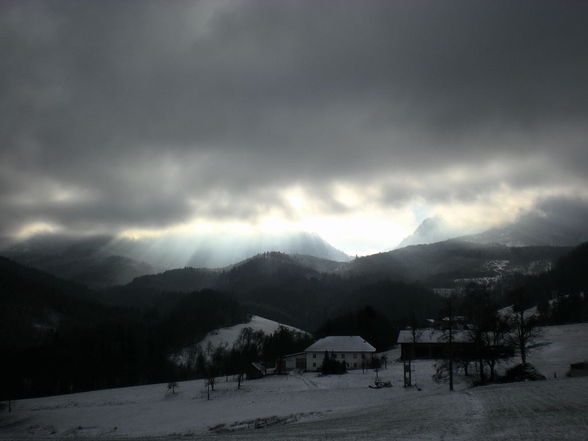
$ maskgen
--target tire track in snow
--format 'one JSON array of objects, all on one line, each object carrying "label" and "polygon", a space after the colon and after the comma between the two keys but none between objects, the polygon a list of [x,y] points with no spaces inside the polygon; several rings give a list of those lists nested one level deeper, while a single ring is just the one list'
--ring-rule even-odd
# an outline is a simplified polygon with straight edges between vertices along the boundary
[{"label": "tire track in snow", "polygon": [[290,373],[291,376],[300,380],[306,385],[308,389],[317,389],[318,385],[313,381],[308,378],[299,372],[294,371]]},{"label": "tire track in snow", "polygon": [[518,383],[506,385],[488,386],[476,389],[473,393],[478,396],[484,407],[485,417],[475,439],[484,440],[502,440],[511,439],[535,441],[550,440],[564,441],[568,440],[579,441],[588,439],[588,378],[577,378],[534,382]]},{"label": "tire track in snow", "polygon": [[233,433],[226,436],[217,436],[209,438],[220,441],[305,440],[314,441],[333,440],[352,441],[350,440],[398,441],[457,440],[464,441],[473,439],[473,432],[477,428],[482,417],[482,407],[475,395],[461,392],[423,393],[414,390],[408,390],[401,396],[393,396],[388,403],[351,412],[340,413],[313,421],[305,421],[281,427],[273,427],[262,430]]}]

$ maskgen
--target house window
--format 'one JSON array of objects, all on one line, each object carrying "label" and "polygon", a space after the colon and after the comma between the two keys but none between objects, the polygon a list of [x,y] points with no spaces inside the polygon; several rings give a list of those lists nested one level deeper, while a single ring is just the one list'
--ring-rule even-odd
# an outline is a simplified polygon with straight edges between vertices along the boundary
[{"label": "house window", "polygon": [[316,362],[313,362],[312,365],[314,367],[316,367]]},{"label": "house window", "polygon": [[341,358],[345,359],[343,358],[345,358],[345,354],[341,354]]},{"label": "house window", "polygon": [[316,358],[316,354],[313,354],[313,358]]},{"label": "house window", "polygon": [[354,359],[358,358],[357,357],[357,353],[354,353],[353,356]]}]

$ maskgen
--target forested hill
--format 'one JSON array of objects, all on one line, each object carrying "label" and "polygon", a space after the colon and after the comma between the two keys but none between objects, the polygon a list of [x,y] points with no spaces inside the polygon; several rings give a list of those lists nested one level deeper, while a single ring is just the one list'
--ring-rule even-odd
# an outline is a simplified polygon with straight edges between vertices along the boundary
[{"label": "forested hill", "polygon": [[182,373],[168,359],[169,354],[186,344],[197,341],[211,330],[241,322],[247,319],[246,310],[228,295],[210,290],[188,293],[172,293],[160,299],[156,305],[142,310],[107,305],[96,301],[96,294],[84,287],[23,266],[4,258],[0,258],[0,354],[2,360],[0,380],[1,399],[62,393],[107,387],[137,384],[181,378]]},{"label": "forested hill", "polygon": [[136,305],[144,307],[154,304],[172,292],[209,288],[231,293],[249,312],[304,329],[313,330],[328,318],[347,313],[368,304],[380,310],[392,320],[402,320],[412,311],[417,310],[419,315],[433,314],[442,300],[432,292],[418,285],[395,281],[384,275],[356,275],[342,272],[339,266],[329,265],[329,261],[323,261],[279,253],[264,253],[221,271],[187,268],[169,271],[156,275],[142,277],[123,287],[114,288],[103,292],[105,301],[120,305]]},{"label": "forested hill", "polygon": [[411,282],[417,281],[431,287],[451,287],[456,279],[471,279],[519,274],[536,274],[547,270],[562,256],[572,249],[568,247],[535,246],[513,247],[497,244],[476,244],[458,240],[448,240],[441,242],[424,245],[416,245],[363,257],[350,262],[346,268],[347,273],[361,275],[387,275],[390,279]]},{"label": "forested hill", "polygon": [[567,323],[588,321],[588,271],[588,243],[584,243],[560,258],[556,263],[551,271],[538,275],[521,277],[513,288],[522,290],[531,303],[538,306],[539,311],[542,315],[544,321],[551,323]]},{"label": "forested hill", "polygon": [[359,258],[351,262],[334,262],[322,259],[273,252],[260,254],[230,267],[218,270],[184,268],[138,278],[128,285],[103,291],[105,301],[121,305],[151,305],[166,292],[186,292],[197,289],[209,288],[233,293],[236,298],[254,313],[305,329],[314,329],[326,319],[346,313],[369,304],[380,310],[392,320],[399,320],[416,310],[419,315],[433,315],[441,300],[430,291],[436,289],[458,290],[470,283],[489,282],[498,285],[517,275],[536,274],[549,270],[557,259],[567,252],[569,248],[547,247],[533,247],[511,248],[501,245],[478,245],[453,240],[429,245],[420,245]]},{"label": "forested hill", "polygon": [[20,346],[29,345],[36,341],[48,330],[54,330],[59,326],[85,323],[92,324],[118,310],[98,303],[96,294],[84,286],[73,282],[65,281],[45,273],[23,266],[0,256],[0,301],[2,305],[0,312],[0,332],[3,337],[0,342],[2,348],[12,345]]}]

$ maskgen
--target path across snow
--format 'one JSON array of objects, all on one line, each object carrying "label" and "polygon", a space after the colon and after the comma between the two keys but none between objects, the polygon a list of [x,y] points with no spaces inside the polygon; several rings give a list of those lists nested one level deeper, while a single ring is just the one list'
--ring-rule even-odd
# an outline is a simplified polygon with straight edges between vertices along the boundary
[{"label": "path across snow", "polygon": [[209,439],[232,441],[275,440],[378,440],[416,441],[437,440],[474,440],[583,441],[588,440],[588,378],[533,382],[485,387],[453,393],[421,393],[414,391],[392,399],[387,403],[355,413],[287,426],[249,431],[213,437]]}]

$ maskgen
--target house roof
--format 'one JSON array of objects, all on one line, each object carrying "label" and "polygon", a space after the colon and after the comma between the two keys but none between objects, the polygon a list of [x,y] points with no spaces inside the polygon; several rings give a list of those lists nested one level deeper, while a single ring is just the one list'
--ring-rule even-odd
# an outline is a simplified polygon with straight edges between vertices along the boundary
[{"label": "house roof", "polygon": [[[415,331],[416,337],[416,343],[448,343],[449,339],[449,334],[445,331],[434,329],[419,329]],[[453,333],[453,341],[456,343],[467,343],[472,341],[470,333],[464,330],[455,330]],[[397,339],[397,343],[401,344],[405,343],[414,343],[413,330],[401,330]]]},{"label": "house roof", "polygon": [[364,339],[360,336],[328,336],[317,341],[304,350],[307,352],[322,352],[326,351],[333,352],[375,352],[376,349]]},{"label": "house roof", "polygon": [[297,352],[299,353],[294,353],[285,355],[281,358],[283,359],[305,355],[305,352]]}]

